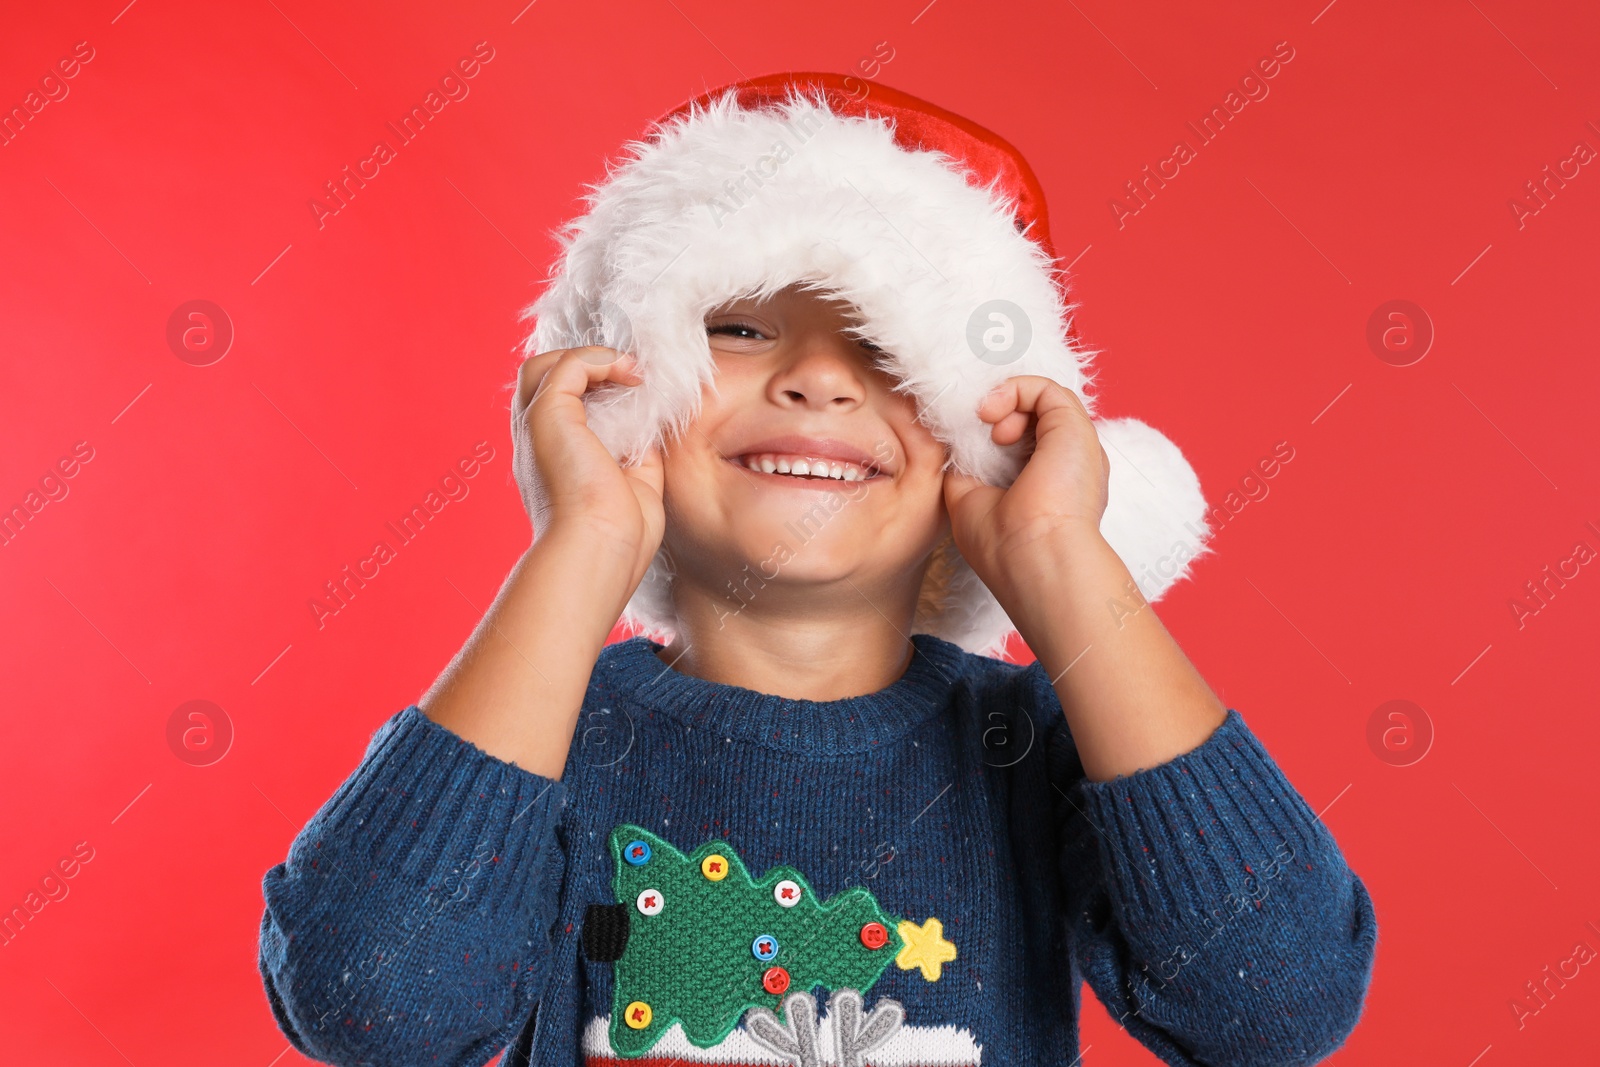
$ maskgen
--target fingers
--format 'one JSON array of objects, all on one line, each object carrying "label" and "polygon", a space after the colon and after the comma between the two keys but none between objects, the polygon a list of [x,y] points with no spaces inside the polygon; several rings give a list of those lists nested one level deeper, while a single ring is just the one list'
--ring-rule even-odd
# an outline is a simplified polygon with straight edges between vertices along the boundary
[{"label": "fingers", "polygon": [[584,434],[574,432],[588,423],[583,397],[595,386],[610,382],[625,387],[637,387],[643,380],[634,367],[632,358],[609,348],[590,346],[542,353],[525,361],[519,370],[517,396],[511,419],[514,448],[532,463],[534,454],[543,457],[544,463],[577,464],[596,461],[591,446],[598,445],[590,434],[586,446]]},{"label": "fingers", "polygon": [[944,500],[948,511],[952,514],[957,513],[961,503],[970,493],[978,492],[998,499],[1001,491],[985,484],[978,478],[951,470],[945,473],[942,487]]},{"label": "fingers", "polygon": [[659,447],[651,447],[645,451],[637,464],[626,469],[624,473],[633,481],[643,484],[653,490],[658,501],[664,496],[664,457]]},{"label": "fingers", "polygon": [[513,414],[519,414],[540,396],[553,371],[562,366],[573,368],[560,372],[559,379],[565,391],[580,396],[590,384],[608,380],[626,384],[639,384],[642,380],[635,369],[632,357],[604,346],[588,346],[571,349],[548,351],[525,359],[519,369],[518,385],[513,406]]},{"label": "fingers", "polygon": [[1035,375],[1025,375],[1009,378],[995,387],[979,405],[979,416],[985,421],[996,421],[1014,411],[1041,413],[1063,403],[1088,417],[1088,413],[1077,393],[1048,378]]},{"label": "fingers", "polygon": [[1081,418],[1084,424],[1092,427],[1092,419],[1080,398],[1075,392],[1048,378],[1035,375],[1023,375],[1007,379],[991,391],[980,404],[977,412],[981,421],[995,423],[991,436],[997,444],[1005,445],[1014,443],[1023,437],[1035,417],[1042,424],[1048,419],[1053,422],[1063,418]]}]

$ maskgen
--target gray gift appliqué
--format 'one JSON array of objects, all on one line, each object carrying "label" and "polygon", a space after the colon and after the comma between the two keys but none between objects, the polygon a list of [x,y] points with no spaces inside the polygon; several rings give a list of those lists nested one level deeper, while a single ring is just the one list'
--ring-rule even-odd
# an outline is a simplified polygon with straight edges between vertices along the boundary
[{"label": "gray gift appliqu\u00e9", "polygon": [[[833,992],[827,1005],[832,1016],[835,1053],[833,1063],[840,1067],[863,1067],[865,1055],[888,1040],[904,1023],[904,1009],[893,999],[881,999],[863,1019],[861,994],[853,989],[844,988]],[[818,1041],[817,1005],[815,999],[806,992],[793,992],[782,1001],[786,1022],[781,1023],[773,1012],[764,1008],[752,1008],[745,1017],[746,1030],[758,1044],[788,1059],[797,1067],[825,1067]]]}]

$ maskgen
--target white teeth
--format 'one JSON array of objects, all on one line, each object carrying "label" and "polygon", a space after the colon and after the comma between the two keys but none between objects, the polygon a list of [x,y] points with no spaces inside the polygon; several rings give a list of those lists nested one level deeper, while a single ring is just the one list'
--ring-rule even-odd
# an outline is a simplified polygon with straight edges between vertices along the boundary
[{"label": "white teeth", "polygon": [[771,454],[741,456],[739,461],[749,469],[771,474],[775,473],[794,476],[854,482],[869,480],[873,475],[869,471],[854,464],[801,457],[793,457]]}]

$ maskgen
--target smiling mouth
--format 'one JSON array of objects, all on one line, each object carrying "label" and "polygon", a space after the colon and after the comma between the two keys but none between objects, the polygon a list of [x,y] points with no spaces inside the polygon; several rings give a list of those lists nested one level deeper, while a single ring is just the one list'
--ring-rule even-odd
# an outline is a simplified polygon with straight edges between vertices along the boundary
[{"label": "smiling mouth", "polygon": [[876,481],[886,477],[877,467],[818,457],[762,453],[731,457],[727,461],[748,472],[781,480],[785,483],[798,486],[820,486],[832,483],[851,483]]}]

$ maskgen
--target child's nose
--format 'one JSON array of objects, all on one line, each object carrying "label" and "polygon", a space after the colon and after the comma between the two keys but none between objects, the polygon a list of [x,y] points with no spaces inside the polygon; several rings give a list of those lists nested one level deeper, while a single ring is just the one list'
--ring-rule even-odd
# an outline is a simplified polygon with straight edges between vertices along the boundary
[{"label": "child's nose", "polygon": [[776,371],[770,384],[776,399],[819,409],[853,407],[864,402],[867,396],[867,355],[854,339],[835,335],[828,337],[814,337],[802,341],[791,358]]}]

